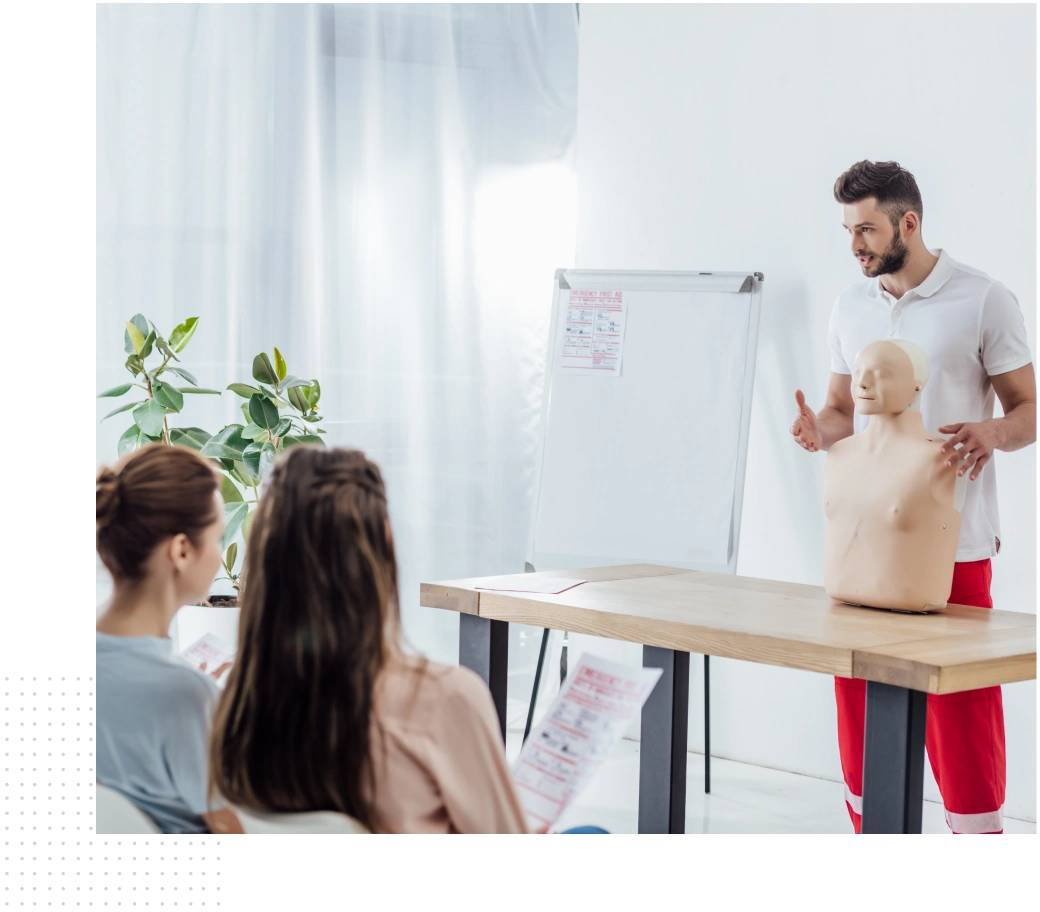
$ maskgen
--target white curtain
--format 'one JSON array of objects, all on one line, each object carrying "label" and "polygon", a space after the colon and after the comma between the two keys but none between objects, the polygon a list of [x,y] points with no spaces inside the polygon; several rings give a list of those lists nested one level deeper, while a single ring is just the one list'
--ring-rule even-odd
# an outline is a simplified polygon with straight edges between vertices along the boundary
[{"label": "white curtain", "polygon": [[[249,380],[252,355],[279,346],[293,374],[320,379],[328,444],[362,448],[384,468],[399,555],[406,637],[438,661],[455,662],[457,617],[417,606],[419,581],[523,571],[553,271],[573,264],[575,192],[572,143],[576,125],[577,19],[575,5],[101,5],[97,14],[97,381],[100,390],[124,381],[123,323],[139,311],[167,330],[190,315],[201,319],[184,361],[205,387]],[[237,396],[189,397],[180,423],[214,430],[240,418]],[[511,694],[520,708],[533,661],[532,630],[514,633]],[[98,464],[114,460],[116,439],[129,423],[122,414],[99,425]],[[113,404],[100,400],[99,419]]]}]

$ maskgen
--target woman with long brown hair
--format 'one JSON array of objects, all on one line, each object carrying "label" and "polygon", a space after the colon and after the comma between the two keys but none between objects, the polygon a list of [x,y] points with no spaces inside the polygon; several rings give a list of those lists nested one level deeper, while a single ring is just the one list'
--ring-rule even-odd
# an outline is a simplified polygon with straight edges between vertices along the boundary
[{"label": "woman with long brown hair", "polygon": [[244,572],[237,659],[215,714],[210,753],[211,786],[232,805],[263,812],[338,811],[379,832],[525,832],[524,817],[513,786],[490,693],[480,678],[468,669],[443,666],[405,654],[400,645],[397,568],[383,481],[378,467],[358,451],[297,446],[279,459],[269,475],[251,532]]},{"label": "woman with long brown hair", "polygon": [[96,478],[96,549],[113,580],[113,596],[97,623],[97,780],[123,794],[169,833],[242,832],[233,812],[207,800],[206,755],[210,716],[218,694],[214,681],[172,653],[169,626],[179,607],[206,598],[221,562],[220,540],[223,532],[223,505],[218,493],[219,478],[209,463],[188,449],[155,444],[127,455],[112,468],[102,468]]}]

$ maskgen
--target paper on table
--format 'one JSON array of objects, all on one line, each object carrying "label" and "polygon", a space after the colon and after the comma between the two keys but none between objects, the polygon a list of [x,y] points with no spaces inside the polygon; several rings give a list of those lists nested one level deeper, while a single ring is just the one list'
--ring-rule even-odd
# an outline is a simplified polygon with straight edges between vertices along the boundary
[{"label": "paper on table", "polygon": [[[212,633],[207,633],[181,653],[182,658],[199,670],[216,678],[220,678],[233,659],[236,649]],[[219,669],[220,673],[215,674]]]},{"label": "paper on table", "polygon": [[573,289],[564,303],[567,308],[566,320],[563,334],[561,368],[569,374],[598,374],[619,375],[621,367],[626,310],[622,291],[587,290]]},{"label": "paper on table", "polygon": [[545,577],[526,580],[526,574],[516,574],[498,577],[484,578],[481,585],[474,587],[481,590],[523,592],[547,594],[559,594],[587,581],[582,579]]},{"label": "paper on table", "polygon": [[531,829],[537,830],[554,823],[583,789],[622,737],[630,722],[642,707],[662,673],[662,669],[629,667],[585,653],[546,715],[525,743],[513,769],[514,778]]}]

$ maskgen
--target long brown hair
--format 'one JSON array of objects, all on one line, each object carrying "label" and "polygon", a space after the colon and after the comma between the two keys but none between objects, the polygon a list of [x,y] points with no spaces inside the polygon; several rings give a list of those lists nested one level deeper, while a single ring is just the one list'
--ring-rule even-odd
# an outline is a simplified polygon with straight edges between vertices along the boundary
[{"label": "long brown hair", "polygon": [[276,461],[263,491],[251,532],[244,571],[237,658],[215,713],[210,749],[210,785],[233,805],[274,812],[335,811],[348,814],[374,830],[371,714],[375,681],[387,657],[398,619],[397,566],[389,526],[385,488],[379,468],[359,451],[297,445]]},{"label": "long brown hair", "polygon": [[208,462],[191,450],[175,446],[152,444],[125,456],[111,468],[103,466],[96,478],[96,548],[105,566],[116,580],[138,580],[143,576],[145,562],[160,542],[182,532],[197,546],[200,534],[218,518],[215,496],[219,483],[217,474]]}]

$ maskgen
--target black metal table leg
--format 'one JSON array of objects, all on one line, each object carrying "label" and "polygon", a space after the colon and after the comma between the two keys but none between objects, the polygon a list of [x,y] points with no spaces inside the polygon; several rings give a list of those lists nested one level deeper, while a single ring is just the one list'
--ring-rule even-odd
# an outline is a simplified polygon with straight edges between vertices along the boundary
[{"label": "black metal table leg", "polygon": [[540,683],[546,650],[550,632],[549,628],[544,628],[542,634],[539,653],[536,665],[531,697],[523,738],[524,744],[529,736],[533,721],[533,717],[539,692]]},{"label": "black metal table leg", "polygon": [[706,794],[710,794],[711,758],[710,721],[710,692],[709,655],[705,654],[703,658],[704,669],[704,790]]},{"label": "black metal table leg", "polygon": [[685,833],[685,821],[689,682],[689,653],[651,646],[643,646],[643,666],[662,668],[664,672],[643,707],[641,718],[638,816],[638,833]]},{"label": "black metal table leg", "polygon": [[498,714],[503,740],[506,732],[507,674],[508,670],[508,622],[484,618],[468,614],[460,614],[459,637],[459,664],[471,669],[481,676],[489,688]]},{"label": "black metal table leg", "polygon": [[923,788],[927,693],[891,685],[869,681],[867,687],[864,756],[862,833],[920,833],[922,826]]}]

